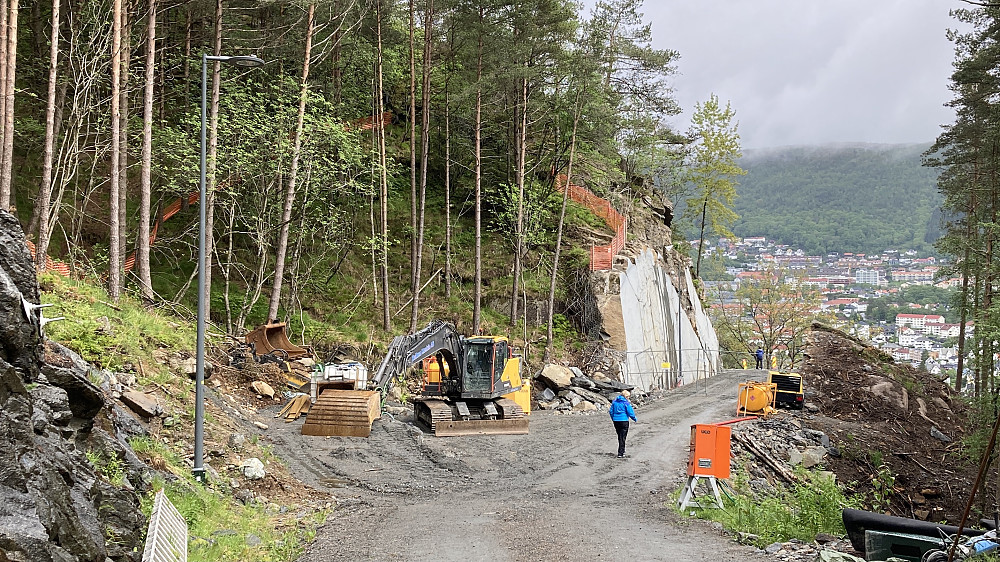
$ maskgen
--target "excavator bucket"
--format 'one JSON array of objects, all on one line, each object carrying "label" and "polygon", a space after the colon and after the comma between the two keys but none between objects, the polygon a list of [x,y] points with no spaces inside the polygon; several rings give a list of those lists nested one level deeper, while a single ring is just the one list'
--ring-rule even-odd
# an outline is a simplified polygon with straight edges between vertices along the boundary
[{"label": "excavator bucket", "polygon": [[380,393],[373,391],[357,391],[326,388],[319,396],[308,412],[306,420],[301,429],[302,435],[369,437],[373,421],[380,418]]},{"label": "excavator bucket", "polygon": [[434,432],[436,436],[444,437],[451,436],[482,435],[513,434],[529,434],[528,418],[515,419],[485,420],[451,421],[437,424]]},{"label": "excavator bucket", "polygon": [[313,357],[311,349],[300,347],[290,342],[285,332],[286,322],[277,322],[260,325],[245,336],[246,342],[253,345],[255,355],[263,355],[276,353],[286,359],[296,359],[304,357]]}]

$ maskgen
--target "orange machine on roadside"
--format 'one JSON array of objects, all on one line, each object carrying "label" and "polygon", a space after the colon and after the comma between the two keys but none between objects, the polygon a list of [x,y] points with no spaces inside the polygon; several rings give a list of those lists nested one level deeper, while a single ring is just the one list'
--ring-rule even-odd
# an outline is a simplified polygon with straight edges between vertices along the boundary
[{"label": "orange machine on roadside", "polygon": [[[731,473],[731,450],[730,445],[731,431],[730,424],[757,418],[754,416],[748,416],[711,424],[695,424],[691,426],[690,454],[687,468],[688,480],[678,502],[680,510],[690,506],[723,508],[717,480],[729,478]],[[695,499],[698,485],[702,479],[707,481],[712,493],[713,504],[704,505]]]},{"label": "orange machine on roadside", "polygon": [[687,471],[688,476],[710,477],[726,479],[730,477],[730,444],[731,430],[727,425],[707,424],[696,424],[691,426],[690,454]]}]

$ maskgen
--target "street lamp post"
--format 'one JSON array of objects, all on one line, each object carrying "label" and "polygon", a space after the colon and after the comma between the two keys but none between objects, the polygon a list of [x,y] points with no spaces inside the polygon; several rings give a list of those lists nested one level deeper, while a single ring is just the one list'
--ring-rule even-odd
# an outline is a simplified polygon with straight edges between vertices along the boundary
[{"label": "street lamp post", "polygon": [[203,444],[204,422],[204,378],[205,354],[206,298],[204,279],[207,262],[206,257],[206,202],[207,198],[206,171],[207,65],[210,60],[245,67],[256,67],[264,64],[263,60],[254,56],[215,56],[202,54],[200,153],[200,187],[199,204],[200,208],[199,233],[197,333],[196,346],[196,379],[195,436],[193,470],[193,475],[196,481],[204,483],[205,479]]}]

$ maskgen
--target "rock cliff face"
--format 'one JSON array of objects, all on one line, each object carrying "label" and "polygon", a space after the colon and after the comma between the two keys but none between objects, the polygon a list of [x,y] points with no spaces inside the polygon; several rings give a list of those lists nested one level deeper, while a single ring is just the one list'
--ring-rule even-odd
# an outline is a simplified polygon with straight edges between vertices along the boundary
[{"label": "rock cliff face", "polygon": [[[139,483],[141,464],[116,434],[121,432],[114,408],[106,407],[103,392],[88,379],[91,367],[69,350],[55,343],[44,344],[39,310],[30,305],[39,303],[39,291],[34,270],[17,218],[0,210],[0,451],[0,562],[121,562],[139,560],[145,523],[132,482]],[[122,485],[114,485],[97,473],[85,454],[89,451],[126,466]]]},{"label": "rock cliff face", "polygon": [[[710,319],[703,309],[692,278],[690,260],[674,250],[669,224],[670,206],[661,197],[654,201],[646,198],[644,206],[633,205],[629,214],[629,241],[614,261],[612,270],[593,272],[589,281],[597,314],[590,315],[599,320],[604,342],[604,367],[618,374],[621,380],[644,390],[673,387],[694,382],[718,373],[721,366],[718,338]],[[619,201],[619,205],[626,209],[630,201]]]}]

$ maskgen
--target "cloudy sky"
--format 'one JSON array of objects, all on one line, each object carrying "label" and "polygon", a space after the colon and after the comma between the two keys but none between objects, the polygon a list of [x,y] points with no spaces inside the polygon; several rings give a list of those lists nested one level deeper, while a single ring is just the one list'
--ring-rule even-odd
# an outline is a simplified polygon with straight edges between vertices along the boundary
[{"label": "cloudy sky", "polygon": [[951,98],[947,86],[953,58],[953,46],[945,37],[946,29],[958,26],[948,10],[967,6],[956,0],[645,0],[644,13],[652,25],[655,47],[680,51],[679,74],[674,78],[675,94],[686,113],[674,122],[678,129],[686,129],[694,104],[714,93],[735,109],[744,148],[839,142],[907,143],[933,141],[943,124],[951,122],[953,113],[942,105]]}]

